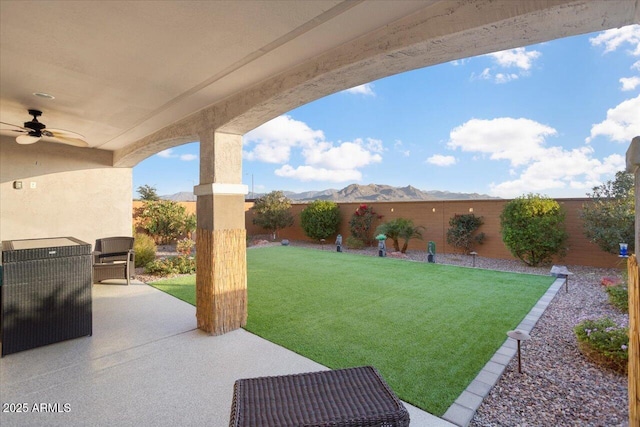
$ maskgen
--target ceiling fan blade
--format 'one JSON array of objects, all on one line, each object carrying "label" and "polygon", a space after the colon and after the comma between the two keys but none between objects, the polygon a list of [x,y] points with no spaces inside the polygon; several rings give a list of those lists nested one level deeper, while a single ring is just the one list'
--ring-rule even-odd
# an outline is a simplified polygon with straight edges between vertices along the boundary
[{"label": "ceiling fan blade", "polygon": [[46,129],[42,131],[42,132],[45,137],[49,137],[54,142],[56,142],[85,148],[89,146],[82,135],[69,131],[64,130],[52,129]]},{"label": "ceiling fan blade", "polygon": [[16,125],[4,122],[0,122],[1,127],[0,130],[4,131],[15,132],[27,133],[31,130],[25,128],[21,126]]}]

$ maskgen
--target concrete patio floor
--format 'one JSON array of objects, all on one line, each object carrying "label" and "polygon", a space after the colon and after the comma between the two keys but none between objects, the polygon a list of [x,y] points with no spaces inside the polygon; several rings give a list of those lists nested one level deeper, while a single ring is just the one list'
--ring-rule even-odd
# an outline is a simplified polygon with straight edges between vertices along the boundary
[{"label": "concrete patio floor", "polygon": [[[228,426],[232,398],[233,384],[239,378],[290,374],[328,369],[321,365],[243,330],[238,330],[221,336],[213,337],[196,329],[195,307],[140,282],[132,282],[131,286],[101,284],[93,286],[93,336],[79,338],[6,356],[0,360],[0,425],[7,426],[209,426]],[[410,414],[412,426],[453,426],[448,422],[405,403]],[[27,413],[5,412],[26,407]],[[46,412],[33,412],[42,405]]]}]

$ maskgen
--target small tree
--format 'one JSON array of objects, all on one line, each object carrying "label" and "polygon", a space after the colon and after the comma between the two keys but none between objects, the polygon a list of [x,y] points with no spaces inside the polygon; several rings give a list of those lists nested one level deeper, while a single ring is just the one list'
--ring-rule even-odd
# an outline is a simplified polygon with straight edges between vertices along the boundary
[{"label": "small tree", "polygon": [[[413,238],[423,239],[422,232],[426,227],[420,226],[414,226],[412,220],[401,218],[396,218],[377,227],[376,232],[378,234],[383,234],[392,239],[395,252],[407,253],[406,252],[409,240]],[[399,239],[405,240],[401,249],[399,245]]]},{"label": "small tree", "polygon": [[325,239],[337,232],[340,222],[340,211],[338,206],[335,202],[329,201],[317,200],[310,203],[301,213],[301,226],[307,236],[316,240]]},{"label": "small tree", "polygon": [[156,201],[160,200],[158,195],[157,192],[156,188],[153,187],[145,184],[145,185],[138,187],[137,192],[139,193],[141,202],[142,201]]},{"label": "small tree", "polygon": [[619,243],[627,243],[630,252],[635,252],[635,207],[634,178],[632,174],[621,171],[616,173],[615,180],[607,182],[592,189],[593,193],[586,195],[591,198],[591,202],[583,204],[580,216],[583,221],[584,231],[587,238],[598,245],[602,250],[611,253],[619,253]]},{"label": "small tree", "polygon": [[277,230],[291,226],[294,222],[294,218],[290,211],[291,205],[291,201],[286,197],[282,191],[272,191],[256,200],[252,209],[255,215],[253,219],[253,224],[257,225],[269,231],[275,240]]},{"label": "small tree", "polygon": [[142,207],[136,209],[135,214],[140,220],[140,226],[149,234],[153,237],[157,244],[168,244],[174,242],[181,236],[189,233],[193,231],[196,219],[194,214],[187,214],[185,206],[173,201],[167,200],[161,200],[157,201],[148,201],[144,203]]},{"label": "small tree", "polygon": [[564,244],[568,236],[564,226],[565,214],[557,201],[537,194],[529,194],[515,199],[506,204],[501,215],[501,232],[504,243],[514,256],[531,266],[550,262],[555,255],[563,256],[565,252]]},{"label": "small tree", "polygon": [[482,217],[476,217],[473,213],[467,214],[455,215],[449,219],[449,223],[450,227],[447,231],[447,242],[465,253],[468,253],[472,251],[475,244],[480,244],[484,241],[485,235],[484,233],[476,233],[479,228],[483,223]]},{"label": "small tree", "polygon": [[381,220],[382,216],[377,214],[372,207],[362,203],[356,210],[352,216],[349,223],[351,235],[353,238],[358,239],[368,245],[373,241],[372,231],[374,222],[377,218]]}]

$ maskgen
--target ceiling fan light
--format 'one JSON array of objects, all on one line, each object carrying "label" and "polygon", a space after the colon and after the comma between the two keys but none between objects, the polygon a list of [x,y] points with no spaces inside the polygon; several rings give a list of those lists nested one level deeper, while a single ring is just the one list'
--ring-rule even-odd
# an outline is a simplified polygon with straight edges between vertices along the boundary
[{"label": "ceiling fan light", "polygon": [[40,140],[40,137],[27,134],[17,136],[16,141],[19,144],[27,145],[25,144],[32,144]]}]

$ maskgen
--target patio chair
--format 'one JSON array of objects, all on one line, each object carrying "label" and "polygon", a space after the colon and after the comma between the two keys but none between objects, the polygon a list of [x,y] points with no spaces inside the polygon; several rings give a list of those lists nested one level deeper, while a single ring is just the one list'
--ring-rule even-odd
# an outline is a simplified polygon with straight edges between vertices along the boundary
[{"label": "patio chair", "polygon": [[135,270],[135,254],[133,249],[134,241],[134,237],[109,237],[96,240],[95,247],[93,254],[93,282],[95,283],[110,279],[126,279],[128,285],[130,285],[130,279]]}]

